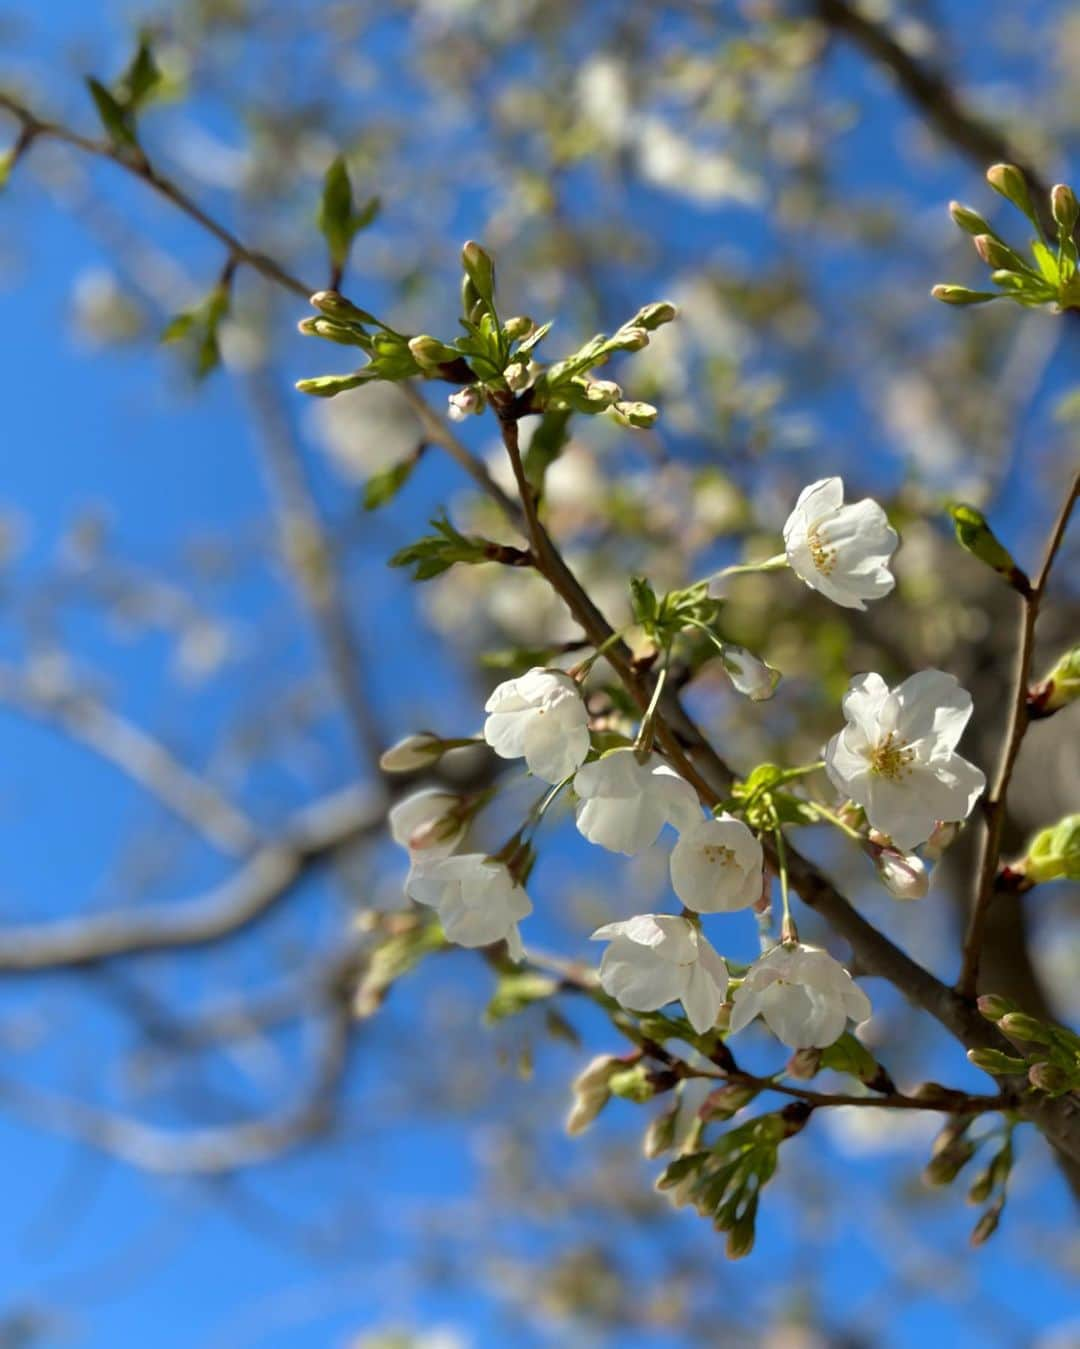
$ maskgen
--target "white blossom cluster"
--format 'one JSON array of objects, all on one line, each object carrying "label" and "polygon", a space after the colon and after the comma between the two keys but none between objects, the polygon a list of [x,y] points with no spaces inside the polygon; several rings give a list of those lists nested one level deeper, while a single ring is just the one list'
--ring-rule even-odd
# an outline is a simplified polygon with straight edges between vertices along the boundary
[{"label": "white blossom cluster", "polygon": [[[598,970],[603,991],[629,1011],[651,1012],[679,1000],[692,1027],[702,1034],[715,1027],[733,982],[727,964],[702,931],[701,916],[768,907],[769,893],[762,844],[747,823],[729,814],[704,811],[694,787],[641,735],[634,744],[593,753],[587,705],[578,680],[560,669],[535,668],[496,687],[485,706],[484,740],[502,759],[523,759],[530,773],[559,790],[571,789],[578,832],[596,846],[631,857],[652,846],[668,825],[677,835],[669,860],[671,888],[684,907],[680,914],[643,914],[599,927],[592,938],[608,943]],[[957,754],[956,746],[973,709],[970,696],[950,674],[926,669],[890,690],[878,674],[854,677],[841,704],[846,722],[824,751],[827,775],[851,810],[861,807],[870,831],[866,843],[886,887],[898,898],[917,898],[926,893],[926,865],[911,850],[926,843],[928,856],[969,812],[986,784],[982,772]],[[393,838],[408,849],[411,867],[406,889],[411,899],[435,909],[448,940],[471,948],[503,941],[515,961],[524,954],[518,925],[533,909],[519,876],[518,851],[510,848],[497,858],[456,851],[468,824],[456,796],[430,789],[407,798],[390,812]],[[895,582],[888,565],[899,541],[878,504],[870,499],[845,506],[841,479],[830,477],[804,489],[784,527],[785,559],[802,581],[840,605],[859,609],[889,593]],[[822,949],[784,940],[764,952],[733,988],[729,1025],[734,1033],[759,1016],[780,1041],[794,1048],[827,1047],[848,1025],[870,1017],[870,1001],[842,965]],[[426,734],[404,741],[383,760],[386,768],[427,763],[438,741]]]}]

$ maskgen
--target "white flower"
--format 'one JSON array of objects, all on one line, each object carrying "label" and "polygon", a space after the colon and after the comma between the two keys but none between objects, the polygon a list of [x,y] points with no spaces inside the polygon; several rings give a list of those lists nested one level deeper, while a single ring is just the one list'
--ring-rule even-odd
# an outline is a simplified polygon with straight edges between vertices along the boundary
[{"label": "white flower", "polygon": [[771,699],[782,675],[779,671],[744,648],[725,642],[722,657],[722,662],[736,690],[756,702]]},{"label": "white flower", "polygon": [[965,819],[985,785],[985,777],[979,769],[953,751],[972,713],[971,695],[950,675],[934,669],[915,673],[891,692],[881,677],[873,673],[853,678],[842,702],[848,725],[829,741],[825,756],[827,773],[834,784],[864,808],[871,826],[890,837],[898,849],[906,851],[928,840],[939,822]]},{"label": "white flower", "polygon": [[902,853],[886,847],[875,856],[875,865],[882,883],[893,897],[900,900],[917,900],[925,897],[929,888],[929,874],[923,861],[914,853]]},{"label": "white flower", "polygon": [[868,498],[852,505],[843,505],[843,481],[838,476],[814,482],[802,491],[783,531],[788,564],[805,583],[841,606],[865,610],[865,601],[880,599],[891,591],[895,583],[887,565],[898,544],[898,535],[889,525],[885,513],[876,502]]},{"label": "white flower", "polygon": [[696,793],[658,754],[650,753],[642,764],[632,748],[620,748],[579,769],[574,780],[574,790],[579,799],[576,819],[578,831],[588,840],[611,851],[634,855],[654,843],[664,825],[670,823],[680,831],[688,828],[703,817]]},{"label": "white flower", "polygon": [[588,713],[576,682],[562,671],[537,667],[518,678],[498,684],[486,703],[485,740],[500,757],[509,759],[523,757],[534,775],[552,783],[560,782],[582,764],[589,751]]},{"label": "white flower", "polygon": [[671,854],[670,865],[672,885],[678,897],[688,907],[700,913],[730,912],[750,907],[761,898],[763,886],[763,855],[760,843],[747,825],[725,813],[717,818],[702,819],[681,834]]},{"label": "white flower", "polygon": [[379,768],[385,772],[413,772],[429,766],[441,756],[443,742],[431,732],[420,732],[406,736],[384,751],[379,760]]},{"label": "white flower", "polygon": [[388,817],[392,839],[407,850],[412,864],[426,864],[451,856],[464,834],[466,824],[460,812],[461,802],[457,796],[433,787],[409,794],[390,809]]},{"label": "white flower", "polygon": [[698,1033],[704,1033],[713,1027],[725,998],[729,978],[726,964],[693,923],[682,917],[666,915],[640,915],[629,920],[607,924],[592,934],[592,939],[610,941],[601,962],[599,976],[603,989],[629,1011],[650,1012],[679,999],[691,1024]]},{"label": "white flower", "polygon": [[518,962],[524,953],[517,922],[532,912],[532,905],[525,891],[514,879],[503,863],[482,854],[471,853],[449,857],[412,872],[406,884],[406,893],[414,900],[435,909],[447,939],[463,947],[483,947],[502,940],[506,940],[511,958]]},{"label": "white flower", "polygon": [[860,1023],[872,1015],[870,1001],[842,965],[821,949],[803,945],[793,947],[778,945],[759,958],[752,966],[734,996],[730,1025],[731,1033],[739,1031],[760,1014],[776,1037],[791,1048],[824,1048],[834,1043],[844,1030],[849,1018]]}]

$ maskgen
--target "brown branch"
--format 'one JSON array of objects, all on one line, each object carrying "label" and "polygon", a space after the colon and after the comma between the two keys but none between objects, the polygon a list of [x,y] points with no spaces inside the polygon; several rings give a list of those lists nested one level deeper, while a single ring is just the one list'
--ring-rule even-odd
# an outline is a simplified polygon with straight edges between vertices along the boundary
[{"label": "brown branch", "polygon": [[1064,538],[1069,520],[1080,490],[1079,472],[1074,477],[1049,535],[1041,567],[1028,592],[1021,597],[1022,609],[1009,723],[993,788],[984,802],[985,829],[975,892],[964,942],[962,968],[956,989],[962,996],[970,1000],[976,993],[980,959],[988,912],[993,896],[1007,810],[1007,795],[1015,764],[1031,718],[1028,703],[1037,619],[1054,561]]},{"label": "brown branch", "polygon": [[237,872],[224,883],[190,900],[151,908],[93,914],[39,924],[0,926],[0,972],[27,972],[82,967],[119,956],[202,946],[226,938],[264,916],[316,867],[326,862],[333,853],[384,826],[385,802],[381,795],[352,788],[328,796],[299,812],[281,832],[279,841],[260,846]]}]

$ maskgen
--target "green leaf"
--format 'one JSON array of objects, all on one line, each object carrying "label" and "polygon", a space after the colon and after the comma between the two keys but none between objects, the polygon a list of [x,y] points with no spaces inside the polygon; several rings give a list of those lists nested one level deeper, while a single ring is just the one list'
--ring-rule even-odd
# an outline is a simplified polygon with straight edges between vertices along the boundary
[{"label": "green leaf", "polygon": [[413,455],[386,470],[372,476],[365,485],[363,500],[364,509],[370,511],[378,508],[394,498],[408,480],[418,461],[417,456]]},{"label": "green leaf", "polygon": [[331,163],[326,171],[318,218],[318,224],[327,245],[331,263],[337,268],[343,267],[347,260],[352,238],[353,194],[345,159],[339,155]]},{"label": "green leaf", "polygon": [[850,1032],[844,1032],[836,1042],[822,1051],[820,1063],[821,1067],[850,1075],[863,1082],[870,1082],[877,1078],[880,1071],[879,1066],[870,1051]]},{"label": "green leaf", "polygon": [[1040,241],[1036,240],[1031,244],[1032,251],[1042,275],[1049,283],[1055,286],[1059,285],[1061,278],[1056,258],[1047,246]]},{"label": "green leaf", "polygon": [[118,147],[134,148],[137,144],[133,123],[127,110],[102,83],[92,77],[88,77],[86,83],[109,141]]},{"label": "green leaf", "polygon": [[149,40],[144,36],[140,40],[137,50],[127,70],[121,78],[119,86],[123,93],[123,104],[130,113],[138,112],[144,104],[150,100],[163,81],[163,74],[154,57]]}]

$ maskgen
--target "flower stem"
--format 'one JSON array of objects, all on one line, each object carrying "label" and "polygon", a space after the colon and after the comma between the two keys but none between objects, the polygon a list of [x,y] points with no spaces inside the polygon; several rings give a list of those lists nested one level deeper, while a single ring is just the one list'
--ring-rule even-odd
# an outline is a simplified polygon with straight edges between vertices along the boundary
[{"label": "flower stem", "polygon": [[664,651],[664,660],[652,692],[649,703],[641,722],[633,748],[640,755],[644,755],[651,749],[655,717],[667,678],[670,649],[668,646]]},{"label": "flower stem", "polygon": [[736,564],[722,569],[713,576],[711,580],[725,579],[732,576],[744,574],[768,572],[782,569],[788,565],[787,553],[781,553],[763,561],[750,563]]},{"label": "flower stem", "polygon": [[821,819],[830,823],[851,838],[861,844],[866,844],[865,836],[848,824],[836,814],[814,801],[810,807]]}]

